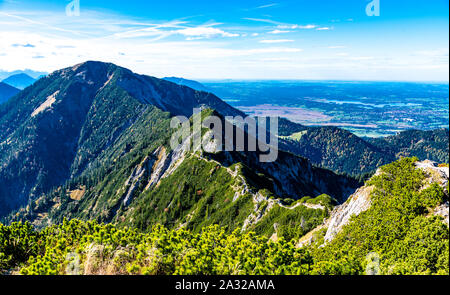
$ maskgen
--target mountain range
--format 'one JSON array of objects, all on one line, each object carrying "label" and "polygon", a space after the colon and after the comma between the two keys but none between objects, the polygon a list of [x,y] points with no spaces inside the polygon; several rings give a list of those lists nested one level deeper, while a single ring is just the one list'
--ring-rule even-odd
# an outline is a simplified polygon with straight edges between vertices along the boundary
[{"label": "mountain range", "polygon": [[[244,116],[245,114],[227,104],[213,94],[197,90],[165,80],[136,74],[127,69],[111,64],[96,62],[88,62],[57,71],[39,80],[7,102],[0,106],[0,164],[0,193],[1,215],[7,214],[44,195],[55,195],[55,189],[61,194],[61,186],[65,187],[63,194],[89,186],[83,193],[83,198],[76,201],[77,206],[84,207],[85,213],[75,209],[69,215],[111,220],[120,216],[117,212],[121,202],[130,204],[132,199],[140,200],[148,193],[148,185],[165,183],[177,171],[168,168],[173,166],[179,169],[198,166],[198,159],[171,151],[168,143],[172,131],[169,127],[171,117],[180,115],[191,117],[194,108],[211,109],[221,116]],[[360,184],[356,179],[336,174],[341,172],[359,177],[403,156],[417,156],[420,160],[429,159],[441,162],[448,162],[448,130],[422,131],[407,131],[391,137],[379,139],[366,139],[360,138],[347,131],[336,127],[308,127],[280,118],[280,157],[272,166],[261,163],[251,154],[226,152],[222,154],[202,156],[201,160],[214,161],[227,172],[230,166],[239,166],[239,173],[233,172],[233,180],[239,179],[257,195],[263,188],[265,196],[294,200],[326,193],[340,203]],[[106,186],[125,191],[113,198],[105,191]],[[156,195],[169,199],[169,194],[175,194],[168,186],[168,191]],[[213,190],[236,191],[216,184]],[[123,178],[137,169],[139,173],[129,179]],[[193,190],[197,188],[192,183],[184,183]],[[146,189],[135,187],[144,183]],[[101,207],[103,212],[90,209]],[[195,183],[201,183],[204,179],[196,179]],[[63,216],[66,211],[53,214]],[[106,199],[109,209],[104,209]],[[70,198],[58,198],[70,202]]]},{"label": "mountain range", "polygon": [[26,69],[24,70],[20,70],[8,71],[0,70],[0,79],[3,80],[11,76],[19,74],[25,74],[31,77],[36,80],[48,74],[47,72],[30,70],[31,69]]},{"label": "mountain range", "polygon": [[[235,152],[209,158],[205,155],[200,158],[193,154],[170,150],[168,143],[171,133],[169,126],[171,116],[180,115],[191,117],[194,108],[212,109],[222,116],[244,115],[212,94],[151,77],[139,75],[115,65],[97,62],[87,62],[49,74],[0,106],[0,164],[0,202],[1,214],[6,214],[44,195],[61,194],[59,215],[87,216],[104,220],[122,217],[118,210],[139,207],[139,200],[154,190],[148,190],[153,185],[157,185],[159,190],[167,186],[167,190],[157,194],[159,198],[168,200],[176,193],[183,194],[187,191],[210,191],[208,196],[195,192],[193,198],[211,198],[216,194],[225,199],[235,199],[234,194],[244,194],[249,210],[255,197],[265,199],[274,196],[293,199],[325,193],[342,202],[358,185],[357,181],[314,166],[306,159],[280,151],[279,161],[267,165],[259,162],[251,155]],[[220,178],[216,182],[205,183],[205,187],[199,187],[215,164],[220,174],[228,174],[229,182],[224,184]],[[196,169],[201,178],[189,182],[182,177],[172,177],[181,169]],[[76,202],[64,196],[70,191],[83,191],[84,186],[86,190]],[[237,202],[230,202],[230,210],[240,210]],[[178,186],[178,192],[171,191]],[[194,208],[184,208],[190,212]]]},{"label": "mountain range", "polygon": [[[67,252],[79,253],[83,265],[78,271],[87,274],[284,274],[357,274],[374,272],[366,267],[368,255],[381,255],[382,261],[376,273],[391,274],[448,273],[448,129],[429,131],[410,130],[390,137],[373,139],[361,138],[337,127],[308,127],[280,118],[278,157],[274,162],[261,162],[262,150],[248,151],[249,139],[243,151],[223,149],[225,142],[209,141],[210,151],[203,150],[191,140],[197,137],[204,141],[224,137],[208,124],[195,130],[176,147],[170,144],[172,137],[179,130],[170,127],[173,116],[186,116],[190,122],[213,115],[224,125],[235,131],[239,128],[225,116],[246,116],[213,94],[161,79],[138,74],[114,64],[90,61],[53,72],[0,104],[0,273],[19,271],[23,274],[72,274],[67,264]],[[418,159],[428,158],[447,163],[439,165]],[[168,260],[155,259],[153,253],[163,253]],[[193,257],[197,257],[191,268],[184,267]],[[243,133],[249,138],[254,135],[244,128]]]}]

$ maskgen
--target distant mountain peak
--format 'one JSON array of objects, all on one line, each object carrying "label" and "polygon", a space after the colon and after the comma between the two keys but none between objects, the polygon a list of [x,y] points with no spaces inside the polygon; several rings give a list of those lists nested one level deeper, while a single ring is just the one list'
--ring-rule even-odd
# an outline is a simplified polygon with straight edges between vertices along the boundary
[{"label": "distant mountain peak", "polygon": [[21,73],[10,76],[2,81],[2,82],[19,89],[23,89],[29,86],[35,82],[37,80],[30,76],[25,73]]},{"label": "distant mountain peak", "polygon": [[180,85],[189,87],[195,90],[200,91],[210,92],[207,87],[202,84],[201,83],[196,81],[183,78],[179,77],[166,77],[162,79],[179,85]]},{"label": "distant mountain peak", "polygon": [[33,78],[25,73],[18,73],[20,74],[16,74],[9,77],[13,77],[24,78],[31,79],[29,78],[33,79]]}]

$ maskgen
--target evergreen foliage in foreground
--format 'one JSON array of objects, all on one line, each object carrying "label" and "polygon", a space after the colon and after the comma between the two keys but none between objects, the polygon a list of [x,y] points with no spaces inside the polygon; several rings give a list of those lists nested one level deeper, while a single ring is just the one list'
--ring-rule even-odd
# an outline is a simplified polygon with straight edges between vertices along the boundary
[{"label": "evergreen foliage in foreground", "polygon": [[405,158],[380,168],[382,172],[370,179],[365,185],[373,185],[375,189],[371,196],[371,204],[370,209],[351,219],[350,223],[338,234],[334,240],[325,247],[314,249],[314,257],[319,260],[332,261],[358,261],[359,266],[367,267],[375,259],[379,261],[377,273],[386,274],[449,274],[449,228],[442,221],[442,217],[432,214],[434,208],[448,200],[448,183],[445,189],[436,183],[426,183],[426,172],[415,167],[416,158]]},{"label": "evergreen foliage in foreground", "polygon": [[196,233],[185,229],[169,229],[160,225],[154,226],[151,231],[142,232],[136,229],[108,224],[100,224],[95,221],[64,220],[62,224],[50,226],[38,232],[28,223],[14,223],[8,226],[0,225],[0,271],[25,274],[216,274],[360,274],[368,273],[389,274],[449,274],[449,229],[442,221],[442,217],[430,214],[435,207],[448,199],[448,184],[446,190],[434,183],[425,186],[426,173],[415,167],[415,158],[406,158],[383,167],[381,173],[371,179],[367,184],[375,187],[371,197],[371,208],[353,218],[332,241],[322,247],[323,241],[319,233],[315,243],[305,248],[297,248],[295,239],[288,241],[282,237],[275,241],[251,232],[243,232],[238,229],[229,233],[217,225],[205,227]]},{"label": "evergreen foliage in foreground", "polygon": [[142,233],[130,228],[119,228],[111,224],[99,224],[94,221],[86,222],[71,220],[47,228],[41,232],[34,232],[29,224],[15,223],[10,226],[1,226],[0,231],[1,248],[0,261],[3,270],[19,266],[21,274],[31,275],[52,274],[222,274],[306,274],[312,271],[313,263],[312,257],[306,249],[295,248],[295,244],[281,239],[277,242],[268,242],[267,238],[250,233],[242,233],[238,231],[228,234],[217,226],[209,226],[197,234],[184,230],[169,230],[162,226],[155,226],[150,233]]}]

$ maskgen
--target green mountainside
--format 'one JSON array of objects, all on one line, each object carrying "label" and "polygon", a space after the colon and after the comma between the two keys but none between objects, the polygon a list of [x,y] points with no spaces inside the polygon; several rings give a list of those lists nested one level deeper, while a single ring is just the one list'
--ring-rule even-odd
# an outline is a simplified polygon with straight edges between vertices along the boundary
[{"label": "green mountainside", "polygon": [[[403,159],[382,167],[375,176],[366,182],[365,188],[369,190],[368,194],[357,193],[346,202],[352,207],[361,203],[360,199],[366,199],[370,205],[357,213],[351,214],[349,221],[333,234],[333,223],[328,223],[324,227],[329,226],[325,236],[325,247],[315,247],[313,255],[333,272],[338,268],[353,264],[353,271],[380,274],[449,274],[449,237],[448,218],[449,186],[448,182],[449,172],[448,167],[436,167],[426,162],[418,163],[416,158],[403,158]],[[316,238],[315,244],[319,246],[323,241],[323,230]],[[331,215],[343,213],[338,210]]]},{"label": "green mountainside", "polygon": [[[64,217],[117,223],[147,229],[160,222],[170,228],[184,226],[197,232],[204,226],[219,223],[230,231],[237,228],[252,227],[272,209],[305,197],[313,198],[325,193],[338,202],[343,202],[360,185],[358,181],[312,165],[307,159],[279,150],[277,162],[261,163],[257,152],[220,152],[213,154],[170,149],[169,140],[173,132],[169,126],[172,115],[192,115],[192,107],[204,107],[203,116],[211,114],[219,116],[242,114],[211,94],[149,77],[136,75],[128,70],[109,64],[88,62],[55,72],[40,80],[0,108],[0,125],[5,127],[1,135],[0,198],[2,214],[8,214],[7,220],[28,220],[41,227],[62,221]],[[303,207],[294,211],[305,211],[304,218],[311,228],[321,221],[322,212],[311,213]],[[273,223],[268,222],[264,228],[258,227],[260,232],[273,231]],[[297,216],[293,215],[285,223],[292,221]],[[306,228],[298,228],[297,232],[304,232]]]},{"label": "green mountainside", "polygon": [[401,157],[417,157],[421,160],[431,160],[440,163],[449,163],[449,129],[440,129],[428,131],[414,130],[403,131],[396,135],[384,138],[361,138],[346,130],[335,127],[309,127],[290,122],[289,124],[280,123],[280,135],[281,139],[280,148],[307,158],[316,164],[339,173],[345,173],[351,175],[358,176],[372,172],[382,165],[390,163]]},{"label": "green mountainside", "polygon": [[426,159],[442,163],[449,163],[449,129],[438,129],[433,131],[412,130],[404,131],[395,136],[391,136],[383,138],[377,138],[369,139],[368,141],[386,153],[394,157],[418,157],[421,161]]},{"label": "green mountainside", "polygon": [[[331,241],[324,243],[325,223],[316,230],[315,241],[305,246],[299,246],[298,237],[290,235],[285,238],[279,230],[270,238],[263,232],[259,235],[254,232],[237,230],[227,233],[226,229],[219,226],[205,226],[196,232],[182,228],[171,230],[158,224],[146,231],[109,224],[99,224],[95,221],[64,220],[58,225],[50,226],[38,232],[28,223],[14,223],[9,226],[0,225],[0,270],[12,274],[131,274],[164,275],[177,274],[192,275],[297,274],[327,275],[372,274],[449,274],[449,240],[448,217],[446,226],[441,216],[435,213],[438,206],[446,202],[448,210],[448,166],[445,186],[436,169],[426,170],[417,167],[416,159],[406,158],[384,167],[366,183],[366,187],[371,187],[371,193],[367,196],[370,206],[350,219],[334,237]],[[277,222],[282,223],[286,215],[304,216],[299,212],[288,213],[278,214]],[[312,202],[327,205],[323,197]],[[357,198],[356,193],[350,202]]]},{"label": "green mountainside", "polygon": [[[359,183],[353,179],[337,175],[330,171],[312,166],[307,160],[281,151],[277,161],[273,163],[260,163],[255,152],[221,152],[210,154],[201,151],[193,152],[181,149],[171,151],[162,139],[149,144],[154,133],[148,133],[149,122],[159,116],[156,108],[155,112],[133,126],[138,132],[125,132],[115,145],[105,150],[86,172],[48,193],[41,196],[24,209],[11,216],[9,220],[28,220],[39,226],[61,222],[65,218],[74,218],[129,225],[144,230],[151,228],[154,224],[162,224],[170,228],[186,227],[197,232],[207,225],[218,224],[230,232],[238,228],[252,228],[257,227],[259,232],[274,232],[274,222],[266,222],[266,226],[256,225],[260,220],[270,220],[279,218],[277,211],[289,211],[284,205],[303,198],[292,213],[297,213],[284,220],[286,227],[300,216],[309,224],[307,228],[298,227],[292,234],[297,235],[320,224],[329,209],[321,206],[310,208],[305,205],[305,197],[314,197],[326,193],[327,199],[342,202],[355,190]],[[169,123],[162,119],[153,125],[163,129]],[[134,144],[132,134],[139,134],[139,143]],[[129,151],[125,150],[131,142],[137,147]],[[207,110],[201,115],[205,116],[212,112]],[[165,137],[159,134],[160,139]]]},{"label": "green mountainside", "polygon": [[17,94],[20,90],[14,87],[2,82],[0,82],[0,104],[4,103],[6,101],[10,98]]},{"label": "green mountainside", "polygon": [[[106,149],[125,148],[116,144],[119,139],[125,137],[133,141],[123,143],[130,149],[133,143],[147,144],[156,139],[161,140],[161,134],[167,135],[168,130],[169,114],[165,115],[167,121],[165,125],[158,122],[152,127],[151,122],[158,119],[149,114],[156,108],[174,115],[192,116],[193,108],[206,106],[217,110],[226,115],[238,115],[242,114],[211,94],[197,91],[162,80],[150,77],[137,75],[126,69],[110,64],[95,62],[88,62],[55,72],[39,80],[32,86],[27,88],[12,99],[0,106],[0,216],[27,203],[29,197],[33,198],[81,174],[95,165],[102,165],[100,157]],[[143,118],[147,118],[149,126],[138,126],[134,129],[135,124],[148,124]],[[145,134],[132,134],[148,127]],[[147,136],[148,142],[141,142],[140,136]]]}]

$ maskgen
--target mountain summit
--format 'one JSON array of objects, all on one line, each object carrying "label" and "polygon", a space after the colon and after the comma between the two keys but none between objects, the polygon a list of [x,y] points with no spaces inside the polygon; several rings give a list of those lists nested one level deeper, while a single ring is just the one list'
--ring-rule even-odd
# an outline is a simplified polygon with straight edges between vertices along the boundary
[{"label": "mountain summit", "polygon": [[225,114],[242,114],[211,94],[200,92],[152,77],[137,75],[126,69],[112,64],[90,61],[57,71],[39,80],[11,100],[0,106],[0,184],[0,213],[4,213],[20,204],[24,204],[30,195],[36,195],[44,192],[50,187],[61,184],[71,176],[83,171],[102,150],[113,143],[121,133],[131,125],[152,106],[175,115],[192,116],[193,109],[207,106],[218,110]]}]

